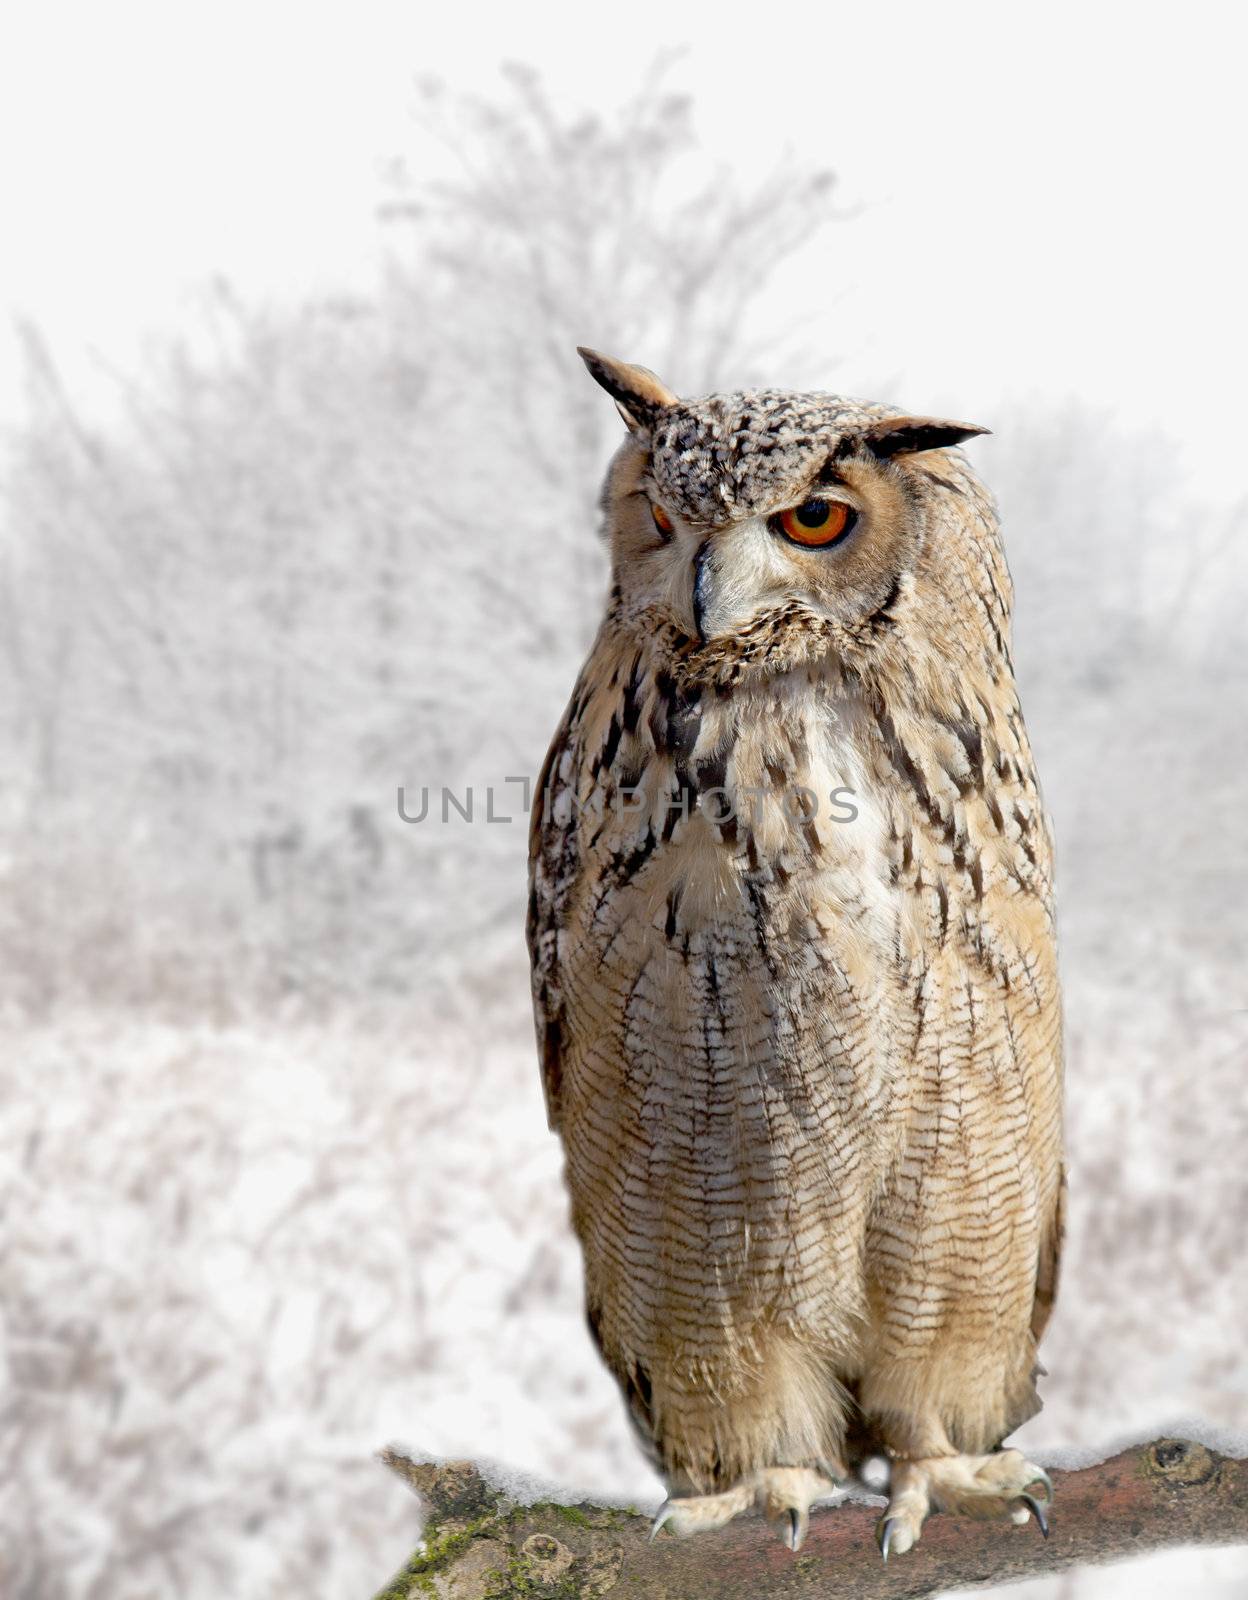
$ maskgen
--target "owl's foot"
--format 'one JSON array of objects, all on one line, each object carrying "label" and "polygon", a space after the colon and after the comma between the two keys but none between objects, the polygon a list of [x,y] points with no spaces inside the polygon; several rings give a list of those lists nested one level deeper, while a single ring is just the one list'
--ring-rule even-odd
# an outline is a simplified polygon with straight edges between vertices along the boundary
[{"label": "owl's foot", "polygon": [[956,1455],[915,1460],[898,1460],[893,1463],[888,1507],[876,1530],[883,1558],[909,1550],[918,1542],[923,1523],[930,1511],[945,1511],[981,1519],[1002,1518],[1024,1525],[1033,1515],[1043,1536],[1048,1537],[1047,1511],[1052,1499],[1052,1486],[1047,1474],[1014,1449],[979,1456]]},{"label": "owl's foot", "polygon": [[757,1507],[770,1520],[781,1523],[782,1537],[794,1552],[801,1548],[809,1525],[810,1505],[834,1493],[838,1486],[832,1472],[801,1467],[777,1467],[758,1470],[727,1491],[712,1495],[668,1499],[657,1514],[651,1529],[652,1540],[665,1525],[680,1538],[726,1525],[741,1513]]}]

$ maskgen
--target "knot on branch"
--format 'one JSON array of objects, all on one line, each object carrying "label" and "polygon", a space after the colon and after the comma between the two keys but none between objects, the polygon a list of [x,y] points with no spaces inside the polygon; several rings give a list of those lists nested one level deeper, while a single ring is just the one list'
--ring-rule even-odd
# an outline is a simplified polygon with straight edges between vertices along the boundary
[{"label": "knot on branch", "polygon": [[[419,1496],[426,1516],[420,1548],[378,1600],[495,1600],[591,1600],[615,1587],[624,1563],[624,1550],[613,1530],[631,1522],[645,1528],[645,1519],[600,1506],[545,1503],[519,1507],[489,1485],[472,1462],[416,1462],[399,1450],[381,1451],[381,1458]],[[549,1529],[552,1522],[559,1528],[559,1537]]]},{"label": "knot on branch", "polygon": [[1203,1445],[1192,1441],[1177,1439],[1160,1439],[1152,1445],[1146,1456],[1147,1469],[1177,1488],[1198,1486],[1208,1482],[1218,1474],[1219,1458]]}]

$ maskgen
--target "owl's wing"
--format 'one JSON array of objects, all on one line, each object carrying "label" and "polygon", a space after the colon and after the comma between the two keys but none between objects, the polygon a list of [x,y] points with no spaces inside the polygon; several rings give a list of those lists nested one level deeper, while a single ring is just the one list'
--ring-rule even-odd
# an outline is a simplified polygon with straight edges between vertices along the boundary
[{"label": "owl's wing", "polygon": [[[1032,1337],[1038,1345],[1050,1318],[1058,1287],[1061,1257],[1066,1229],[1067,1176],[1063,1163],[1051,1212],[1041,1241],[1031,1321]],[[1052,927],[1054,915],[1053,863],[1054,845],[1051,821],[1043,805],[1028,742],[1023,727],[1020,709],[1015,700],[1015,716],[1020,745],[1019,753],[1029,784],[1029,797],[1038,820],[1038,829],[1033,845],[1032,863],[1036,874],[1035,890],[1045,902]]]},{"label": "owl's wing", "polygon": [[1032,1336],[1038,1346],[1049,1321],[1057,1291],[1060,1269],[1060,1260],[1065,1234],[1065,1219],[1067,1184],[1066,1174],[1063,1166],[1053,1211],[1046,1236],[1042,1239],[1031,1321]]},{"label": "owl's wing", "polygon": [[529,896],[526,931],[530,959],[537,1042],[549,1128],[558,1129],[563,1028],[559,959],[560,937],[567,895],[581,868],[578,830],[571,815],[562,825],[555,818],[556,803],[571,765],[575,744],[571,706],[554,738],[540,774],[532,804],[529,841]]}]

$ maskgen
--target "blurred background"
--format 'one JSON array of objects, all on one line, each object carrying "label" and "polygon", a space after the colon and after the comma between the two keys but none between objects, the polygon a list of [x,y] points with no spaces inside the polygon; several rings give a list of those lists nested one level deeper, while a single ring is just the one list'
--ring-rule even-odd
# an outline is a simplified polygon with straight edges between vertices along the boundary
[{"label": "blurred background", "polygon": [[[21,1600],[292,1592],[367,1596],[414,1542],[415,1504],[372,1456],[383,1443],[477,1457],[639,1504],[661,1498],[586,1335],[556,1143],[541,1108],[523,949],[526,831],[517,776],[536,773],[601,610],[605,568],[595,496],[620,423],[573,353],[581,341],[653,367],[679,392],[761,385],[827,388],[990,425],[971,453],[1000,499],[1017,591],[1016,663],[1057,839],[1069,1045],[1070,1237],[1032,1453],[1147,1438],[1185,1418],[1248,1431],[1245,1324],[1248,780],[1242,254],[1235,208],[1243,104],[1226,14],[1197,0],[1179,15],[1091,6],[775,10],[630,5],[592,36],[585,11],[423,13],[404,7],[44,7],[14,26],[0,71],[0,163],[6,214],[0,480],[0,1134],[3,1592]],[[1248,1593],[1248,1551],[1182,1552],[1013,1588],[1025,1600]]]}]

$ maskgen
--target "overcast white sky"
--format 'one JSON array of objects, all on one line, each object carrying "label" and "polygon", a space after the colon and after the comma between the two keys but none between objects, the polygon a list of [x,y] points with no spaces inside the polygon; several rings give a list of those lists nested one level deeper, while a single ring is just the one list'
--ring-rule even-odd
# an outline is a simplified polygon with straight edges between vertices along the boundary
[{"label": "overcast white sky", "polygon": [[[612,8],[393,4],[139,4],[113,0],[107,6],[47,3],[10,15],[0,75],[0,185],[4,206],[0,304],[38,319],[85,396],[93,351],[124,368],[143,333],[184,316],[196,283],[220,269],[245,291],[274,297],[340,282],[366,282],[374,244],[379,160],[404,146],[408,84],[422,71],[489,92],[504,58],[537,62],[555,88],[585,103],[622,100],[659,47],[691,47],[673,82],[694,92],[707,149],[749,171],[768,166],[783,142],[833,165],[859,217],[826,237],[826,275],[842,338],[828,386],[855,392],[887,376],[892,398],[922,407],[940,401],[987,420],[1004,397],[1081,395],[1138,423],[1167,425],[1206,480],[1233,493],[1239,487],[1245,328],[1243,11],[1229,5],[921,4],[766,6],[620,4]],[[18,393],[10,372],[0,384],[0,415],[12,416]]]}]

